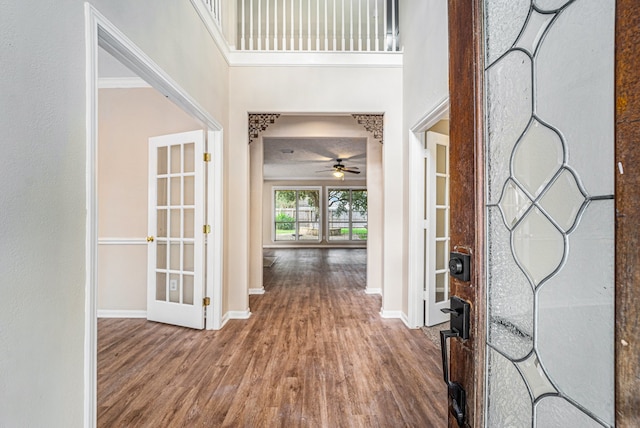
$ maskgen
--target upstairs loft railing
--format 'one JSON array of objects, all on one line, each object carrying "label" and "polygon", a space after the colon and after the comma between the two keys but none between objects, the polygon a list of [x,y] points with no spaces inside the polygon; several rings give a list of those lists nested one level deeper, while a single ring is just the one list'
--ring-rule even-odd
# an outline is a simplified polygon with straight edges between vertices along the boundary
[{"label": "upstairs loft railing", "polygon": [[215,23],[220,27],[221,25],[221,17],[222,13],[221,6],[221,0],[201,0],[206,6],[210,13]]},{"label": "upstairs loft railing", "polygon": [[[238,50],[247,51],[325,51],[378,52],[399,50],[398,9],[398,0],[237,0],[238,30]],[[209,3],[219,3],[219,0],[208,0]]]}]

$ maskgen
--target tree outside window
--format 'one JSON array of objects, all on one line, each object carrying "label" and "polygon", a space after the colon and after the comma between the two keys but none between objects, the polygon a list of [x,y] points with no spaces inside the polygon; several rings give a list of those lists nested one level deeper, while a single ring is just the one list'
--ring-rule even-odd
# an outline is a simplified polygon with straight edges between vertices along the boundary
[{"label": "tree outside window", "polygon": [[297,241],[302,240],[319,241],[319,210],[320,194],[319,189],[274,189],[275,212],[274,223],[276,241]]},{"label": "tree outside window", "polygon": [[327,203],[328,219],[328,231],[327,233],[329,241],[360,241],[367,240],[367,223],[368,219],[367,214],[367,191],[363,189],[336,188],[328,190],[328,199]]}]

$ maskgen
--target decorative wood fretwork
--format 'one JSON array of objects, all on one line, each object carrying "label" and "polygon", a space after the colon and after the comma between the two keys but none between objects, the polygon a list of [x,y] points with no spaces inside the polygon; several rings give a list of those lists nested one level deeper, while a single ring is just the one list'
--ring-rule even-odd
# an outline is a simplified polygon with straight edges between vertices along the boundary
[{"label": "decorative wood fretwork", "polygon": [[249,139],[249,143],[253,142],[257,138],[259,137],[259,133],[267,129],[269,125],[275,123],[276,118],[279,118],[280,114],[249,114],[248,117]]},{"label": "decorative wood fretwork", "polygon": [[378,139],[383,144],[383,114],[353,114],[354,119],[365,128],[368,132],[372,133],[374,138]]}]

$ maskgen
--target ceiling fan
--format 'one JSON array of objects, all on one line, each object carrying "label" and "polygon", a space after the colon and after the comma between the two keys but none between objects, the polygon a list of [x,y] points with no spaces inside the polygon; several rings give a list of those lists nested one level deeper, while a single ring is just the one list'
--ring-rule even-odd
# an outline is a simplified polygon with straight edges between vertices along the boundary
[{"label": "ceiling fan", "polygon": [[342,163],[344,159],[338,158],[336,160],[336,164],[333,165],[331,169],[323,170],[317,172],[325,172],[332,171],[334,176],[337,178],[343,178],[345,172],[356,174],[360,174],[359,167],[347,167]]}]

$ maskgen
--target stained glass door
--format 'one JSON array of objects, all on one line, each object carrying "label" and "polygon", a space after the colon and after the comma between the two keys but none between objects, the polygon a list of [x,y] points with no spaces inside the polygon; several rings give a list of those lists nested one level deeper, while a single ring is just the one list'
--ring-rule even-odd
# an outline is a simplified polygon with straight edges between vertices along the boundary
[{"label": "stained glass door", "polygon": [[614,71],[614,0],[484,0],[486,188],[487,284],[486,427],[597,427],[614,425],[614,174],[613,95]]},{"label": "stained glass door", "polygon": [[202,228],[204,224],[204,163],[202,158],[204,151],[204,130],[149,138],[149,215],[148,222],[149,232],[147,308],[147,318],[150,320],[200,329],[204,328],[203,290],[204,286],[204,241]]}]

